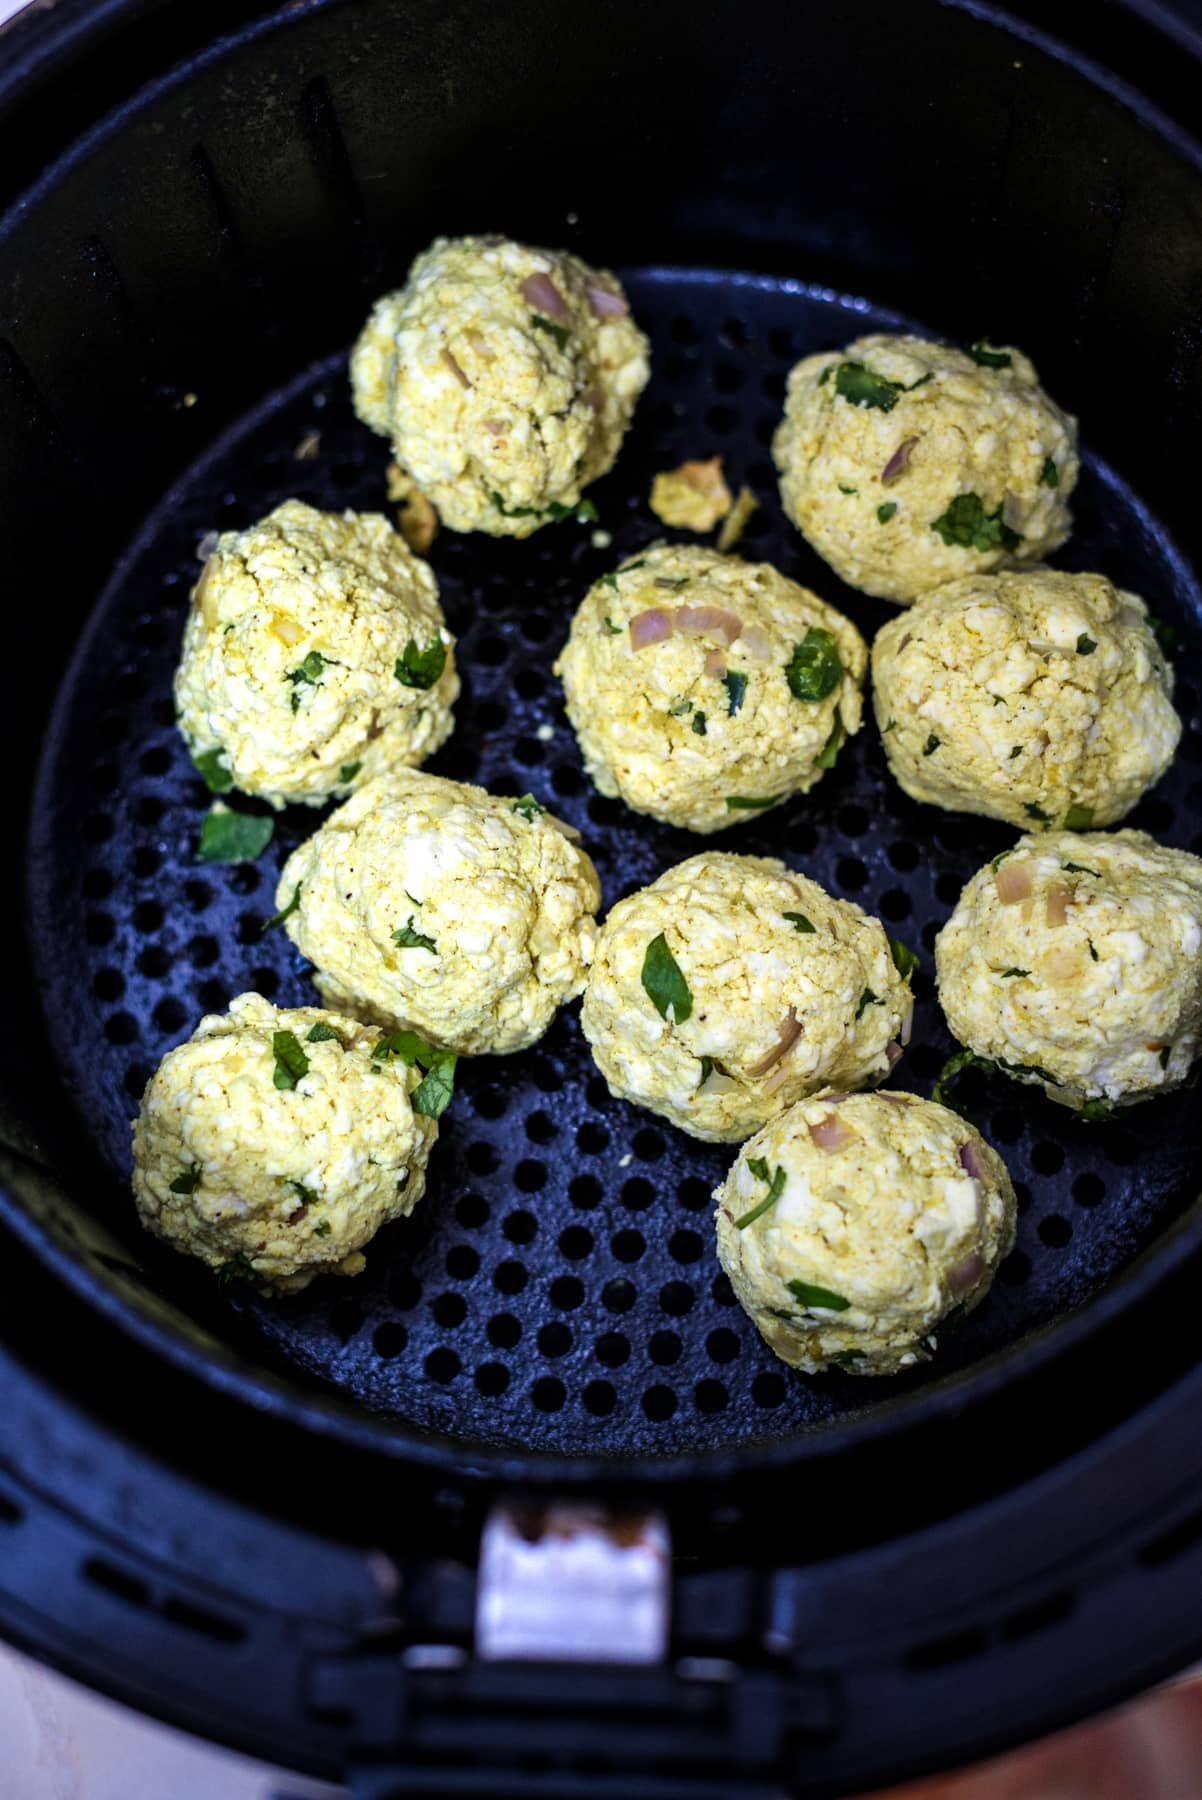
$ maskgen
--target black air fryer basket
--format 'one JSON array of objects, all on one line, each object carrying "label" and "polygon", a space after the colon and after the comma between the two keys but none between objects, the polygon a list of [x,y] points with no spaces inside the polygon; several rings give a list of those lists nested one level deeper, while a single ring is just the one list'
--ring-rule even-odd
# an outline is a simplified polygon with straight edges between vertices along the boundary
[{"label": "black air fryer basket", "polygon": [[[653,471],[715,451],[762,502],[741,549],[814,587],[872,633],[890,609],[843,589],[781,516],[768,448],[793,360],[880,327],[1020,343],[1082,426],[1084,465],[1064,568],[1100,568],[1176,627],[1180,756],[1128,823],[1202,852],[1198,466],[1202,427],[1202,154],[1187,131],[1202,90],[1191,30],[1137,7],[828,4],[291,0],[59,2],[0,32],[0,563],[8,607],[6,737],[14,850],[1,896],[10,990],[0,1046],[0,1625],[12,1638],[137,1706],[298,1767],[352,1779],[356,1795],[693,1798],[837,1793],[978,1755],[1101,1706],[1184,1665],[1202,1647],[1202,1434],[1198,1433],[1201,1108],[1190,1090],[1092,1127],[998,1078],[962,1091],[1016,1177],[1019,1240],[988,1300],[930,1366],[887,1381],[796,1377],[760,1344],[713,1258],[710,1194],[731,1157],[607,1096],[569,1008],[531,1052],[463,1064],[422,1207],[376,1240],[364,1275],[271,1303],[226,1288],[140,1234],[128,1193],[129,1121],[157,1059],[241,990],[306,1004],[308,975],[282,932],[262,933],[280,863],[315,820],[292,810],[258,864],[198,867],[194,846],[209,799],[175,731],[169,686],[200,540],[294,495],[327,508],[385,509],[383,446],[351,416],[345,357],[368,306],[433,235],[497,229],[616,265],[653,344],[653,377],[615,471],[592,490],[610,546],[569,522],[517,544],[442,534],[432,553],[465,684],[436,772],[541,799],[582,830],[610,904],[698,847],[593,792],[549,670],[587,584],[659,531],[646,503]],[[868,727],[814,792],[725,836],[723,848],[773,853],[864,905],[922,954],[914,1041],[896,1082],[926,1094],[951,1045],[934,999],[932,946],[964,882],[1011,834],[904,799]],[[529,1623],[524,1645],[489,1635],[496,1610]]]}]

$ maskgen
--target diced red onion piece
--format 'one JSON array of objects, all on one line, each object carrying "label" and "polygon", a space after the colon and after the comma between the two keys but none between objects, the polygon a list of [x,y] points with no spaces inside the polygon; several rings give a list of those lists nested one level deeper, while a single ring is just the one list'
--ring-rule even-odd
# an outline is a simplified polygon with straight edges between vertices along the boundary
[{"label": "diced red onion piece", "polygon": [[1049,928],[1063,927],[1067,921],[1067,907],[1071,897],[1068,888],[1058,884],[1048,889],[1045,898],[1045,913],[1046,923]]},{"label": "diced red onion piece", "polygon": [[216,549],[219,541],[219,534],[214,528],[204,534],[197,543],[195,553],[198,560],[205,563]]},{"label": "diced red onion piece", "polygon": [[597,283],[591,283],[585,288],[591,310],[598,317],[620,317],[628,314],[629,308],[624,297]]},{"label": "diced red onion piece", "polygon": [[567,307],[550,275],[544,272],[538,272],[525,278],[521,284],[521,293],[532,308],[554,319],[564,319],[567,315]]},{"label": "diced red onion piece", "polygon": [[738,638],[743,628],[743,622],[739,616],[728,610],[715,607],[702,606],[698,607],[680,607],[676,609],[676,627],[680,632],[691,635],[712,635],[721,638],[728,648]]},{"label": "diced red onion piece", "polygon": [[772,643],[766,633],[756,625],[744,626],[741,636],[742,642],[747,651],[755,660],[768,661],[772,655]]},{"label": "diced red onion piece", "polygon": [[1024,521],[1025,515],[1020,501],[1008,491],[1003,497],[1002,514],[1003,523],[1011,530],[1019,530]]},{"label": "diced red onion piece", "polygon": [[966,1173],[973,1179],[982,1181],[986,1180],[986,1171],[978,1154],[975,1144],[970,1141],[960,1147],[959,1154],[959,1160]]},{"label": "diced red onion piece", "polygon": [[906,633],[900,641],[898,645],[898,653],[902,652],[909,644],[912,640],[912,634]]},{"label": "diced red onion piece", "polygon": [[712,649],[706,653],[704,664],[704,672],[709,676],[719,679],[723,679],[727,671],[727,666],[725,658],[722,652],[716,649]]},{"label": "diced red onion piece", "polygon": [[949,1272],[948,1281],[950,1290],[955,1294],[964,1294],[977,1285],[984,1272],[985,1264],[979,1253],[973,1252],[966,1257]]},{"label": "diced red onion piece", "polygon": [[546,824],[557,831],[569,841],[578,842],[582,840],[582,834],[579,829],[547,811],[544,815]]},{"label": "diced red onion piece", "polygon": [[995,886],[999,901],[1004,905],[1016,904],[1030,897],[1032,890],[1031,870],[1026,862],[1014,862],[1007,860],[995,871]]},{"label": "diced red onion piece", "polygon": [[444,347],[441,352],[441,359],[446,366],[465,390],[470,389],[472,384],[462,367],[449,349]]},{"label": "diced red onion piece", "polygon": [[901,1046],[907,1046],[910,1041],[912,1030],[914,1014],[913,1001],[909,1002],[903,1015],[899,1036]]},{"label": "diced red onion piece", "polygon": [[483,421],[483,428],[491,437],[499,437],[504,435],[508,428],[506,420],[491,418]]},{"label": "diced red onion piece", "polygon": [[901,1059],[904,1053],[901,1045],[896,1042],[891,1042],[886,1047],[885,1053],[890,1071],[894,1068]]},{"label": "diced red onion piece", "polygon": [[834,1153],[855,1141],[857,1135],[848,1128],[842,1120],[831,1113],[815,1124],[810,1126],[810,1135],[814,1145],[829,1154]]},{"label": "diced red onion piece", "polygon": [[890,485],[900,478],[907,468],[913,449],[919,440],[917,436],[912,436],[903,440],[888,460],[881,473],[880,480],[883,485]]},{"label": "diced red onion piece", "polygon": [[763,1059],[747,1069],[747,1076],[752,1079],[757,1079],[774,1067],[788,1052],[801,1034],[802,1026],[791,1006],[781,1024],[777,1042]]},{"label": "diced red onion piece", "polygon": [[632,648],[639,650],[667,640],[673,633],[674,628],[672,614],[667,610],[655,608],[643,611],[631,619],[629,627]]}]

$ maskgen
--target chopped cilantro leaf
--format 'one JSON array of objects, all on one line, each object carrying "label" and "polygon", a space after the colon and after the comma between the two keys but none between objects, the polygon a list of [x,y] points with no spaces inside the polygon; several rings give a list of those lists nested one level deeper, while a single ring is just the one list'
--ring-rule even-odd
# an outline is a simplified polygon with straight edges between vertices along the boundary
[{"label": "chopped cilantro leaf", "polygon": [[670,1009],[673,1023],[679,1025],[688,1020],[693,1008],[692,996],[686,981],[667,943],[665,936],[661,931],[647,946],[641,972],[642,986],[661,1017],[668,1018]]},{"label": "chopped cilantro leaf", "polygon": [[321,1196],[313,1189],[298,1181],[290,1181],[289,1185],[293,1188],[306,1205],[319,1203]]},{"label": "chopped cilantro leaf", "polygon": [[786,1182],[786,1172],[780,1164],[771,1172],[765,1158],[753,1158],[748,1161],[749,1171],[758,1179],[768,1184],[768,1192],[765,1198],[734,1221],[736,1229],[743,1230],[774,1206],[782,1193]]},{"label": "chopped cilantro leaf", "polygon": [[1116,1109],[1113,1104],[1102,1099],[1096,1099],[1088,1102],[1077,1111],[1077,1117],[1080,1121],[1089,1123],[1109,1120],[1115,1115]]},{"label": "chopped cilantro leaf", "polygon": [[792,924],[797,932],[804,934],[814,934],[816,929],[812,922],[804,915],[798,912],[786,911],[782,916]]},{"label": "chopped cilantro leaf", "polygon": [[817,703],[829,696],[839,684],[844,672],[836,640],[831,632],[821,627],[812,627],[794,648],[785,669],[786,680],[793,696],[800,701]]},{"label": "chopped cilantro leaf", "polygon": [[294,1034],[289,1029],[272,1033],[272,1049],[275,1060],[273,1081],[276,1088],[286,1090],[294,1088],[309,1070],[309,1059]]},{"label": "chopped cilantro leaf", "polygon": [[845,734],[841,720],[837,717],[827,740],[822,749],[815,758],[815,766],[827,770],[834,767]]},{"label": "chopped cilantro leaf", "polygon": [[899,974],[906,980],[920,967],[920,958],[910,947],[900,940],[890,938],[889,943],[893,962]]},{"label": "chopped cilantro leaf", "polygon": [[274,832],[274,820],[260,815],[242,814],[217,801],[206,816],[201,829],[197,860],[202,862],[237,863],[256,860],[270,842]]},{"label": "chopped cilantro leaf", "polygon": [[889,412],[896,406],[900,394],[905,391],[903,385],[877,375],[858,362],[844,361],[838,365],[835,380],[835,393],[852,404]]},{"label": "chopped cilantro leaf", "polygon": [[1179,649],[1182,637],[1175,627],[1149,612],[1146,616],[1146,621],[1164,655],[1169,657]]},{"label": "chopped cilantro leaf", "polygon": [[884,728],[884,733],[886,734],[896,730],[897,722],[895,718],[890,718]]},{"label": "chopped cilantro leaf", "polygon": [[1011,366],[1012,358],[1009,352],[988,349],[986,340],[977,340],[967,348],[967,354],[978,365],[991,368],[1003,368]]},{"label": "chopped cilantro leaf", "polygon": [[680,695],[670,705],[668,709],[669,717],[681,717],[690,713],[693,708],[692,700]]},{"label": "chopped cilantro leaf", "polygon": [[433,939],[415,929],[413,915],[410,915],[405,926],[394,929],[392,936],[394,943],[400,948],[422,948],[436,955],[438,954],[436,943]]},{"label": "chopped cilantro leaf", "polygon": [[1040,484],[1050,489],[1057,489],[1060,483],[1059,472],[1056,464],[1052,456],[1048,454],[1043,463],[1039,479]]},{"label": "chopped cilantro leaf", "polygon": [[986,552],[999,546],[1011,551],[1021,540],[1022,534],[1014,530],[1003,521],[1001,503],[993,514],[986,514],[981,498],[974,492],[957,495],[949,504],[944,513],[931,522],[931,529],[938,533],[945,544]]},{"label": "chopped cilantro leaf", "polygon": [[612,635],[621,635],[626,627],[619,625],[615,625],[610,617],[606,615],[605,622],[608,632]]},{"label": "chopped cilantro leaf", "polygon": [[317,685],[320,681],[322,672],[327,660],[320,652],[314,650],[309,652],[299,666],[287,674],[286,680],[292,684],[291,709],[294,713],[298,711],[301,701],[301,690],[303,685]]},{"label": "chopped cilantro leaf", "polygon": [[858,488],[840,483],[838,485],[839,491],[845,495],[854,496],[858,495]]},{"label": "chopped cilantro leaf", "polygon": [[1031,973],[1029,970],[1013,966],[1002,972],[1002,979],[1028,977]]},{"label": "chopped cilantro leaf", "polygon": [[887,524],[898,511],[898,503],[890,501],[878,505],[877,512],[878,523]]},{"label": "chopped cilantro leaf", "polygon": [[544,813],[545,808],[528,792],[525,796],[513,802],[512,810],[527,821],[532,823]]},{"label": "chopped cilantro leaf", "polygon": [[990,865],[991,869],[996,873],[1002,862],[1014,853],[1014,849],[1010,848],[1000,852],[991,860]]},{"label": "chopped cilantro leaf", "polygon": [[312,1235],[320,1237],[324,1237],[329,1235],[331,1231],[331,1225],[329,1219],[324,1219],[314,1226]]},{"label": "chopped cilantro leaf", "polygon": [[234,1281],[256,1282],[258,1277],[251,1262],[245,1253],[240,1252],[233,1257],[226,1260],[218,1266],[215,1272],[219,1283],[226,1285]]},{"label": "chopped cilantro leaf", "polygon": [[301,895],[301,884],[297,882],[291,898],[285,907],[265,922],[260,928],[260,936],[270,929],[280,925],[298,909]]},{"label": "chopped cilantro leaf", "polygon": [[1082,632],[1076,642],[1077,654],[1086,655],[1092,654],[1097,648],[1096,641],[1089,637],[1088,632]]},{"label": "chopped cilantro leaf", "polygon": [[1087,831],[1092,827],[1094,818],[1094,808],[1077,803],[1072,803],[1065,814],[1064,827],[1069,830],[1080,831]]},{"label": "chopped cilantro leaf", "polygon": [[415,1114],[436,1118],[445,1111],[453,1095],[455,1071],[458,1059],[456,1052],[430,1046],[413,1031],[399,1031],[382,1036],[377,1042],[372,1053],[372,1062],[380,1064],[393,1057],[424,1072],[423,1079],[410,1094],[410,1103]]},{"label": "chopped cilantro leaf", "polygon": [[934,753],[940,747],[941,741],[937,734],[931,733],[925,743],[923,749],[922,753],[924,757],[928,757]]},{"label": "chopped cilantro leaf", "polygon": [[1099,871],[1089,867],[1070,861],[1066,861],[1063,866],[1065,872],[1081,873],[1095,878],[1099,878]]},{"label": "chopped cilantro leaf", "polygon": [[443,673],[447,659],[446,645],[437,635],[422,649],[412,637],[407,642],[400,658],[396,660],[394,671],[396,679],[407,687],[420,690],[427,690],[434,686]]},{"label": "chopped cilantro leaf", "polygon": [[333,1027],[323,1021],[319,1021],[312,1026],[306,1036],[308,1042],[336,1041],[345,1048],[345,1043],[340,1033]]},{"label": "chopped cilantro leaf", "polygon": [[886,1003],[869,988],[865,988],[860,998],[854,1017],[858,1021],[867,1008],[871,1006],[882,1006]]},{"label": "chopped cilantro leaf", "polygon": [[998,1066],[991,1060],[980,1056],[968,1049],[962,1049],[948,1058],[939,1073],[930,1096],[932,1103],[944,1105],[965,1117],[969,1116],[963,1107],[958,1104],[950,1092],[951,1083],[966,1069],[977,1068],[988,1071]]},{"label": "chopped cilantro leaf", "polygon": [[201,1170],[199,1165],[193,1164],[180,1169],[179,1173],[169,1185],[170,1192],[181,1195],[191,1195],[201,1183]]},{"label": "chopped cilantro leaf", "polygon": [[697,1085],[698,1088],[703,1087],[712,1074],[714,1066],[714,1059],[707,1055],[699,1057],[701,1072]]},{"label": "chopped cilantro leaf", "polygon": [[693,717],[691,727],[694,734],[702,736],[707,735],[707,718],[704,711],[698,710]]},{"label": "chopped cilantro leaf", "polygon": [[1091,958],[1095,963],[1100,960],[1099,955],[1093,942],[1092,938],[1087,938],[1087,942],[1089,949]]},{"label": "chopped cilantro leaf", "polygon": [[829,364],[824,369],[818,379],[818,385],[825,385],[836,368],[836,364]]},{"label": "chopped cilantro leaf", "polygon": [[1048,813],[1036,802],[1024,803],[1024,810],[1027,816],[1041,823],[1048,824],[1054,823],[1052,816]]},{"label": "chopped cilantro leaf", "polygon": [[351,784],[362,769],[362,760],[357,760],[345,764],[341,766],[339,778],[341,785],[345,786]]},{"label": "chopped cilantro leaf", "polygon": [[723,679],[727,692],[728,715],[737,714],[743,705],[748,679],[745,673],[738,671],[728,671]]},{"label": "chopped cilantro leaf", "polygon": [[565,348],[571,337],[571,329],[565,326],[558,325],[538,312],[532,314],[532,322],[535,327],[550,335],[561,350]]},{"label": "chopped cilantro leaf", "polygon": [[551,522],[558,522],[571,518],[580,523],[589,522],[597,522],[599,515],[595,504],[589,497],[571,504],[552,500],[542,512]]},{"label": "chopped cilantro leaf", "polygon": [[225,761],[223,749],[215,748],[204,752],[194,757],[195,765],[210,792],[216,794],[224,793],[233,786],[233,778]]},{"label": "chopped cilantro leaf", "polygon": [[1009,759],[1013,760],[1022,754],[1023,745],[1013,745],[1009,754]]},{"label": "chopped cilantro leaf", "polygon": [[725,803],[728,810],[757,810],[767,808],[776,804],[779,796],[756,797],[752,796],[728,796]]},{"label": "chopped cilantro leaf", "polygon": [[785,1283],[802,1308],[819,1308],[836,1312],[847,1311],[852,1303],[844,1297],[824,1287],[797,1279],[793,1279]]}]

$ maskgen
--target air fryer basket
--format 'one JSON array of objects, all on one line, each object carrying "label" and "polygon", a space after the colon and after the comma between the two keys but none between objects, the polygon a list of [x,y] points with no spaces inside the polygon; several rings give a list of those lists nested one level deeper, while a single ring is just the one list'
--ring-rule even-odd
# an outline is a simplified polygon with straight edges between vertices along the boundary
[{"label": "air fryer basket", "polygon": [[[129,1119],[151,1068],[198,1020],[249,986],[286,1004],[309,997],[305,970],[281,932],[262,934],[279,865],[314,817],[290,811],[260,864],[217,870],[193,862],[206,795],[174,729],[169,682],[200,538],[295,495],[321,505],[384,509],[383,448],[350,415],[344,357],[367,306],[433,233],[497,228],[618,264],[653,345],[653,379],[615,472],[592,491],[611,545],[569,522],[516,545],[442,535],[433,554],[465,680],[454,737],[431,766],[502,792],[531,792],[582,829],[611,903],[698,846],[592,792],[548,672],[579,594],[614,560],[660,532],[645,503],[653,470],[717,450],[762,503],[743,544],[844,607],[870,634],[890,610],[842,588],[781,517],[767,448],[792,360],[870,329],[903,327],[1022,343],[1058,399],[1082,415],[1086,463],[1062,567],[1100,567],[1177,628],[1182,747],[1175,766],[1128,822],[1202,851],[1202,598],[1194,578],[1202,288],[1202,161],[1176,125],[1107,76],[973,6],[681,7],[499,8],[329,0],[269,13],[226,5],[214,17],[244,29],[195,55],[178,7],[101,7],[91,27],[95,93],[70,85],[72,14],[31,53],[7,101],[14,145],[46,132],[38,83],[59,96],[71,129],[0,234],[0,528],[14,630],[15,785],[33,800],[28,862],[29,987],[10,1001],[22,1029],[0,1042],[14,1347],[36,1363],[35,1294],[168,1411],[183,1402],[249,1461],[235,1478],[177,1439],[168,1418],[105,1393],[102,1412],[189,1475],[237,1489],[257,1520],[291,1514],[329,1536],[389,1543],[401,1528],[375,1498],[351,1505],[322,1458],[423,1499],[421,1554],[468,1560],[484,1497],[497,1483],[600,1487],[668,1506],[679,1546],[711,1573],[830,1559],[793,1598],[714,1605],[712,1636],[739,1656],[787,1653],[816,1599],[851,1608],[859,1651],[892,1607],[898,1671],[937,1670],[966,1697],[1037,1631],[1051,1668],[1092,1629],[1065,1585],[1018,1598],[1047,1552],[1017,1522],[1070,1453],[1111,1457],[1194,1361],[1180,1309],[1195,1254],[1202,1119],[1189,1092],[1093,1127],[1000,1080],[963,1088],[1019,1185],[1019,1242],[990,1298],[930,1367],[886,1383],[794,1377],[768,1354],[738,1309],[713,1257],[709,1194],[730,1159],[607,1097],[569,1009],[531,1053],[465,1064],[422,1208],[375,1243],[366,1275],[280,1303],[231,1294],[141,1237],[127,1196]],[[951,1046],[932,995],[932,941],[964,881],[1010,834],[905,801],[868,726],[813,794],[729,833],[723,847],[777,854],[877,913],[924,958],[913,1045],[895,1083],[924,1092]],[[902,1747],[907,1692],[870,1743],[838,1729],[822,1669],[788,1703],[818,1720],[796,1782],[813,1786],[978,1747],[1006,1733],[982,1715],[975,1745],[948,1698],[941,1742]],[[1015,1594],[959,1633],[908,1532],[944,1519],[957,1603],[977,1592],[983,1543],[993,1586]],[[842,1557],[885,1557],[912,1545],[871,1621]],[[1101,37],[1142,56],[1170,105],[1179,97],[1144,27],[1105,7]],[[1182,1655],[1160,1596],[1161,1635],[1125,1664],[1131,1681]],[[1083,1659],[1065,1708],[1118,1691],[1124,1676]],[[679,1645],[707,1645],[704,1600],[679,1593]],[[95,1409],[94,1373],[53,1360],[55,1382]],[[85,1577],[109,1599],[167,1617],[155,1594]],[[1154,1501],[1172,1509],[1188,1475],[1169,1457]],[[26,929],[15,879],[0,902],[14,947]],[[306,1493],[283,1495],[266,1474],[268,1444]],[[160,1656],[165,1709],[197,1707]],[[1112,1473],[1115,1543],[1129,1530],[1125,1483]],[[242,1625],[277,1689],[281,1656]],[[307,1717],[311,1755],[334,1755],[333,1737]],[[979,1507],[985,1500],[1015,1521],[997,1538]],[[1032,1693],[1017,1730],[1049,1717]]]}]

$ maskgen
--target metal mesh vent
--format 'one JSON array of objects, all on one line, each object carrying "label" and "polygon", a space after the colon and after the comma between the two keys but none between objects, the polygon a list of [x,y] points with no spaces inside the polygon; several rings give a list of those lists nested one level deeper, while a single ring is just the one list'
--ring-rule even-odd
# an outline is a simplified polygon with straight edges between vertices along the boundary
[{"label": "metal mesh vent", "polygon": [[[998,1081],[963,1090],[1017,1179],[1019,1241],[990,1297],[931,1369],[872,1386],[845,1375],[798,1379],[762,1348],[714,1262],[709,1197],[734,1152],[698,1144],[608,1095],[588,1056],[573,1007],[529,1054],[465,1064],[418,1216],[380,1234],[364,1276],[276,1303],[233,1296],[272,1352],[368,1406],[469,1437],[614,1452],[682,1449],[795,1432],[969,1362],[1083,1302],[1195,1195],[1202,1118],[1190,1095],[1155,1103],[1110,1126],[1083,1127],[1035,1094]],[[43,762],[33,876],[33,925],[51,1032],[100,1155],[122,1185],[127,1180],[129,1121],[154,1064],[200,1017],[249,987],[284,1005],[312,1000],[304,967],[281,932],[260,936],[280,863],[317,820],[304,808],[285,814],[260,865],[227,869],[194,864],[197,829],[210,801],[174,729],[170,682],[200,538],[212,528],[246,524],[289,495],[327,507],[384,508],[385,445],[352,420],[342,355],[318,366],[247,418],[163,501],[119,569],[66,680]],[[635,817],[589,788],[549,670],[576,602],[596,575],[662,531],[645,505],[654,470],[720,450],[733,485],[747,481],[762,502],[742,544],[845,608],[869,636],[891,610],[844,590],[781,517],[768,451],[788,367],[799,355],[899,321],[865,306],[786,283],[656,271],[628,278],[635,309],[654,337],[654,378],[616,472],[592,491],[613,547],[594,549],[589,529],[564,523],[521,544],[442,536],[433,554],[465,681],[454,737],[431,767],[512,794],[530,790],[581,829],[603,880],[606,906],[698,848],[699,840]],[[914,1042],[897,1082],[925,1092],[951,1046],[933,998],[931,945],[967,877],[1011,837],[1003,828],[913,805],[890,782],[870,723],[811,796],[723,835],[723,848],[774,853],[874,912],[923,954]],[[1200,598],[1169,542],[1113,474],[1087,458],[1064,566],[1100,568],[1141,593],[1185,634],[1181,672],[1198,667]],[[1128,822],[1202,852],[1202,727],[1197,694],[1182,679],[1177,698],[1187,729],[1176,768]],[[169,1293],[179,1277],[174,1259],[149,1253],[152,1277]],[[294,448],[313,430],[321,434],[317,461],[296,460]]]}]

